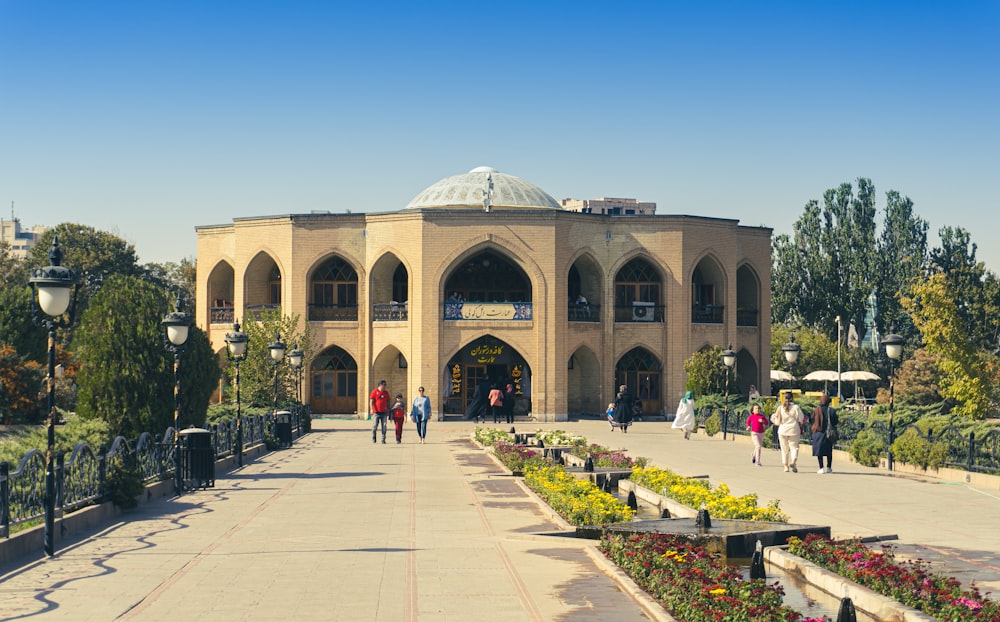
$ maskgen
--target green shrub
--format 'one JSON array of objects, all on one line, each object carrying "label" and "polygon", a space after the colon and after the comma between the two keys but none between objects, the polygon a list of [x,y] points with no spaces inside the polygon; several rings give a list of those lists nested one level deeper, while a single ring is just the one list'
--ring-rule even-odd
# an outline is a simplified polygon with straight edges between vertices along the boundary
[{"label": "green shrub", "polygon": [[882,434],[870,429],[861,431],[850,446],[850,453],[855,462],[862,465],[870,467],[878,467],[881,456],[886,453],[886,444]]},{"label": "green shrub", "polygon": [[920,436],[914,429],[909,429],[893,441],[892,448],[894,459],[907,464],[919,466],[925,470],[929,468],[940,468],[947,459],[948,449],[946,444],[942,442],[931,442]]},{"label": "green shrub", "polygon": [[123,509],[135,508],[138,504],[137,497],[144,491],[144,487],[139,469],[135,462],[134,457],[130,456],[123,459],[117,460],[110,467],[106,482],[108,499],[115,505]]},{"label": "green shrub", "polygon": [[705,432],[709,437],[713,437],[720,432],[722,428],[721,423],[721,417],[718,410],[714,410],[705,422],[704,427]]}]

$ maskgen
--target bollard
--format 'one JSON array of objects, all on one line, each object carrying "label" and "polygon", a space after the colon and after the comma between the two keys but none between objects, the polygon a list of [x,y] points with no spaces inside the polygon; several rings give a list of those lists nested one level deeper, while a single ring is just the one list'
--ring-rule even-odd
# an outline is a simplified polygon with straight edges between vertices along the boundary
[{"label": "bollard", "polygon": [[855,607],[850,597],[845,597],[841,599],[840,606],[836,620],[839,622],[857,622],[857,617]]},{"label": "bollard", "polygon": [[638,511],[637,499],[634,490],[630,490],[628,495],[627,504],[633,511]]},{"label": "bollard", "polygon": [[756,543],[756,547],[751,559],[750,576],[751,579],[766,579],[766,574],[761,541],[758,539]]},{"label": "bollard", "polygon": [[671,518],[671,516],[668,508],[665,507],[661,509],[660,516],[661,519],[667,519]]},{"label": "bollard", "polygon": [[584,468],[584,472],[594,472],[594,463],[592,458],[589,454],[585,461]]}]

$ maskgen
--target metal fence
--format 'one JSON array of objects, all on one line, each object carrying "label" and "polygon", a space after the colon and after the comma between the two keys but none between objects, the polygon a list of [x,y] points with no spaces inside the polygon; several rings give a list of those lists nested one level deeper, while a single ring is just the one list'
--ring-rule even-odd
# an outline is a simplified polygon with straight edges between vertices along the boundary
[{"label": "metal fence", "polygon": [[[147,432],[132,441],[119,436],[114,439],[109,449],[96,450],[87,442],[78,443],[67,458],[61,453],[55,456],[54,472],[56,481],[55,507],[57,516],[106,500],[109,492],[109,478],[127,466],[137,468],[143,483],[168,480],[174,477],[175,453],[175,428],[169,427],[160,438]],[[45,515],[45,485],[46,475],[45,452],[32,448],[14,469],[9,462],[0,462],[0,537],[9,537],[11,527],[42,519]],[[274,417],[268,413],[243,416],[243,448],[247,449],[264,444],[267,436],[276,438]],[[216,460],[232,455],[236,449],[235,421],[224,421],[207,427],[212,436],[212,448]],[[308,406],[291,409],[293,436],[303,435],[303,416],[308,414]]]},{"label": "metal fence", "polygon": [[[883,443],[882,455],[889,459],[892,441],[906,434],[916,434],[923,440],[940,446],[947,454],[943,466],[975,472],[1000,473],[1000,431],[994,429],[977,439],[974,433],[963,435],[955,426],[949,426],[936,433],[930,429],[926,435],[914,424],[891,429],[883,420],[867,423],[854,419],[843,418],[837,425],[838,437],[835,447],[849,452],[852,443],[864,432],[869,431]],[[714,414],[720,417],[722,435],[749,435],[744,426],[750,410],[724,410],[720,408],[704,407],[697,413],[698,426],[704,428],[706,420]],[[803,434],[800,442],[805,445],[811,445],[811,436]]]}]

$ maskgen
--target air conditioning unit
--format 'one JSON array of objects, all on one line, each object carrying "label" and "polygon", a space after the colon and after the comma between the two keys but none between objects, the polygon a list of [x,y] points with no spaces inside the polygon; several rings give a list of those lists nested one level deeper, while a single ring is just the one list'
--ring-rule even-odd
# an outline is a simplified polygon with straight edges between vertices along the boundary
[{"label": "air conditioning unit", "polygon": [[635,301],[632,303],[633,307],[633,312],[632,319],[636,322],[653,322],[655,314],[655,303],[651,302],[645,302]]}]

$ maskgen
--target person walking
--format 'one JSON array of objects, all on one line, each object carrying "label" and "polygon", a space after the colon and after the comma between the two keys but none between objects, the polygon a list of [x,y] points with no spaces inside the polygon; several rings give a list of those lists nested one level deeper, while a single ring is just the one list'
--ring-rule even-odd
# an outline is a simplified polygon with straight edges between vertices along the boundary
[{"label": "person walking", "polygon": [[513,384],[509,383],[505,387],[503,399],[503,406],[502,410],[506,418],[506,423],[510,424],[514,424],[514,410],[516,401]]},{"label": "person walking", "polygon": [[488,397],[488,401],[494,424],[498,423],[503,413],[503,399],[504,395],[497,384],[495,383],[491,385]]},{"label": "person walking", "polygon": [[[819,469],[817,474],[832,473],[832,464],[833,440],[831,438],[831,430],[836,428],[838,422],[835,410],[829,406],[830,398],[825,392],[820,399],[820,404],[814,411],[811,427],[812,455],[818,459]],[[826,467],[824,467],[824,456],[826,460]]]},{"label": "person walking", "polygon": [[418,388],[418,396],[413,399],[411,410],[411,418],[415,424],[420,444],[425,444],[425,440],[427,423],[431,415],[431,401],[425,394],[425,388],[422,386]]},{"label": "person walking", "polygon": [[680,429],[684,431],[684,436],[685,440],[690,440],[690,434],[696,429],[696,422],[693,395],[691,391],[687,391],[680,401],[677,408],[674,420],[671,427],[674,429]]},{"label": "person walking", "polygon": [[797,461],[801,432],[804,419],[804,415],[801,409],[793,400],[793,395],[791,391],[786,391],[782,402],[771,416],[771,421],[777,428],[783,468],[785,472],[791,471],[797,473]]},{"label": "person walking", "polygon": [[370,394],[370,412],[373,416],[374,422],[372,430],[372,442],[376,444],[376,436],[378,428],[381,424],[381,435],[383,445],[386,442],[387,422],[390,395],[386,389],[387,384],[385,380],[381,380],[378,385]]},{"label": "person walking", "polygon": [[623,433],[627,433],[627,429],[632,420],[633,404],[633,399],[627,388],[624,384],[619,387],[615,402],[615,411],[618,425],[622,429]]},{"label": "person walking", "polygon": [[746,423],[746,427],[750,432],[754,448],[751,455],[751,462],[759,467],[762,466],[762,445],[765,432],[769,422],[767,418],[763,415],[761,407],[759,403],[754,403],[751,407],[751,411]]},{"label": "person walking", "polygon": [[400,445],[401,441],[403,428],[406,416],[406,412],[402,394],[397,394],[391,410],[391,414],[395,428],[395,435],[396,443]]},{"label": "person walking", "polygon": [[755,401],[760,399],[760,394],[758,390],[755,385],[750,385],[749,389],[748,400],[751,404]]}]

